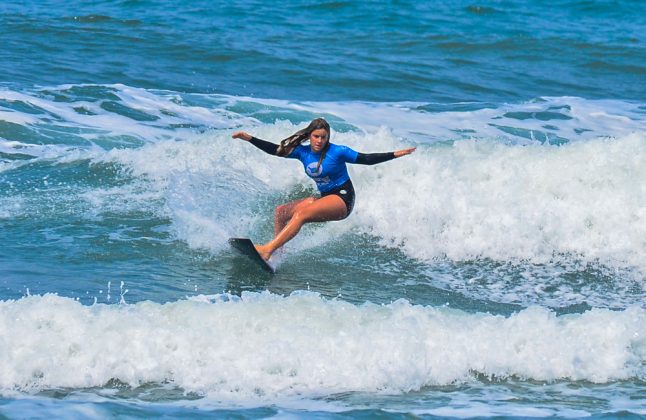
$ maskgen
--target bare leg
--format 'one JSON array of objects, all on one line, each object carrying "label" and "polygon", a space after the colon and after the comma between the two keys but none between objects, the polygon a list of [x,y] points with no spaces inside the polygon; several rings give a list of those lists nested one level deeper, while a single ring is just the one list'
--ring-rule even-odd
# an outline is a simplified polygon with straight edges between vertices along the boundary
[{"label": "bare leg", "polygon": [[294,237],[305,223],[330,221],[342,219],[347,213],[347,209],[345,204],[341,198],[335,195],[331,195],[317,199],[312,202],[297,206],[294,210],[293,215],[273,240],[263,245],[255,246],[263,259],[268,260],[275,251]]},{"label": "bare leg", "polygon": [[295,211],[302,207],[312,203],[317,199],[313,197],[309,197],[307,198],[298,200],[287,203],[276,207],[275,212],[274,237],[278,235],[292,217]]}]

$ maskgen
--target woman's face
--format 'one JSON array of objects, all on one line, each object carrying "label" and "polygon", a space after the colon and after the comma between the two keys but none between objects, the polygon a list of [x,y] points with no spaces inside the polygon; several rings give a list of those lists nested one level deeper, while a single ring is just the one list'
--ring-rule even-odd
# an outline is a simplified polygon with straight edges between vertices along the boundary
[{"label": "woman's face", "polygon": [[322,128],[311,131],[309,139],[310,141],[311,150],[315,153],[321,152],[327,144],[329,137],[329,133],[325,129]]}]

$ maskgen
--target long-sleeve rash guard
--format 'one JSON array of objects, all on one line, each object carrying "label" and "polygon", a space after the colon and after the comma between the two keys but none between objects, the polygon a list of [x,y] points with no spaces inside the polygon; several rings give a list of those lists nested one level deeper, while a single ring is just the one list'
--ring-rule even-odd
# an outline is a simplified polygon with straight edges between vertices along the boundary
[{"label": "long-sleeve rash guard", "polygon": [[[394,152],[365,154],[357,152],[346,146],[337,145],[330,143],[324,159],[320,166],[317,165],[322,152],[314,153],[309,146],[298,145],[286,158],[299,159],[304,167],[306,174],[315,181],[317,187],[321,193],[329,192],[341,186],[350,179],[347,170],[346,163],[351,163],[368,165],[372,165],[390,160],[395,158]],[[278,145],[253,137],[249,142],[269,154],[277,156]]]}]

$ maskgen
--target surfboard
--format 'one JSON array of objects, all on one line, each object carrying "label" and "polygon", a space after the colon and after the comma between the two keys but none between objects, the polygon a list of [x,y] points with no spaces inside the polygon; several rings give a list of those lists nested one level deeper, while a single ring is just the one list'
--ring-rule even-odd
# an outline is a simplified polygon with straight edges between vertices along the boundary
[{"label": "surfboard", "polygon": [[254,244],[250,239],[246,238],[230,238],[229,243],[233,248],[250,259],[264,270],[271,273],[275,273],[275,269],[266,261],[262,258],[255,248]]}]

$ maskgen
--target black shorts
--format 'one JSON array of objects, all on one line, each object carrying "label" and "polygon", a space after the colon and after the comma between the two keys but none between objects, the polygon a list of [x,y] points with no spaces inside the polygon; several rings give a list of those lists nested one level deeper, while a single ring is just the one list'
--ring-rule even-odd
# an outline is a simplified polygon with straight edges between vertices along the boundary
[{"label": "black shorts", "polygon": [[342,199],[346,205],[347,213],[344,218],[346,218],[350,215],[352,211],[354,206],[355,196],[355,192],[351,180],[349,180],[343,184],[335,189],[324,193],[321,193],[321,197],[332,195],[336,195]]}]

